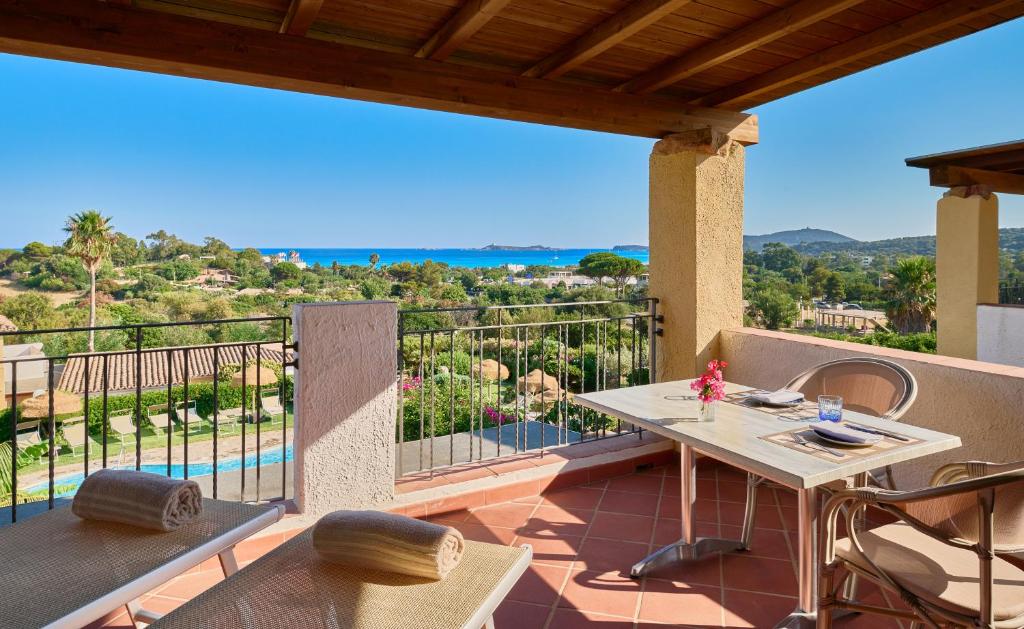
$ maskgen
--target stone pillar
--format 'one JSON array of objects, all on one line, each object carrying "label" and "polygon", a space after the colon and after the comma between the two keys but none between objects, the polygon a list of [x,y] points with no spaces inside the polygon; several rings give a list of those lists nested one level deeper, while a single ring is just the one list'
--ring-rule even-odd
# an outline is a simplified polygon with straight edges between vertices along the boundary
[{"label": "stone pillar", "polygon": [[389,502],[394,496],[395,458],[397,306],[393,301],[298,304],[294,306],[293,320],[298,359],[294,389],[295,433],[294,448],[295,500],[301,513],[315,517],[334,510],[350,508],[369,508]]},{"label": "stone pillar", "polygon": [[936,309],[937,331],[937,352],[941,355],[972,359],[977,358],[977,304],[982,303],[998,303],[999,254],[998,215],[998,198],[989,191],[975,187],[958,187],[948,191],[937,204],[936,276],[937,282]]},{"label": "stone pillar", "polygon": [[742,326],[742,246],[744,178],[744,146],[726,136],[706,129],[669,136],[656,143],[650,157],[650,206],[649,210],[650,276],[650,295],[659,299],[659,311],[665,318],[658,354],[658,381],[693,377],[708,360],[719,355],[719,334],[722,329]]}]

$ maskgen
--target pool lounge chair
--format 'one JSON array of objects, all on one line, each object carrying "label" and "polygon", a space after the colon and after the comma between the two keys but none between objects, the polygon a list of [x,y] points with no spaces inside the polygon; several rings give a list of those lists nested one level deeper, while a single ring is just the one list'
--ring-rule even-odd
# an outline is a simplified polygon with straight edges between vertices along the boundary
[{"label": "pool lounge chair", "polygon": [[202,426],[202,420],[196,411],[196,405],[195,401],[189,401],[187,408],[184,402],[177,403],[174,408],[174,413],[177,421],[183,430],[196,432],[201,430]]},{"label": "pool lounge chair", "polygon": [[277,393],[273,392],[272,394],[265,394],[260,399],[260,405],[261,415],[269,419],[280,416],[284,413],[284,408]]},{"label": "pool lounge chair", "polygon": [[279,506],[259,506],[204,498],[202,514],[195,520],[172,532],[160,533],[120,524],[82,520],[73,515],[69,506],[60,507],[0,529],[0,564],[4,567],[5,587],[0,588],[0,627],[44,627],[75,628],[84,626],[123,606],[127,606],[134,619],[143,622],[154,622],[160,615],[140,608],[135,600],[209,558],[219,556],[225,575],[233,574],[238,568],[232,549],[238,543],[279,520],[285,510]]},{"label": "pool lounge chair", "polygon": [[16,441],[19,454],[19,457],[29,458],[34,461],[39,461],[41,457],[34,455],[30,456],[25,454],[25,450],[30,447],[40,445],[44,443],[39,433],[40,420],[33,420],[35,421],[19,422],[16,426]]},{"label": "pool lounge chair", "polygon": [[86,441],[89,437],[86,423],[84,417],[78,417],[63,421],[61,429],[65,440],[72,451],[73,456],[78,456],[80,450],[84,451]]},{"label": "pool lounge chair", "polygon": [[163,404],[152,405],[147,407],[146,411],[150,425],[155,434],[162,435],[164,430],[173,429],[171,423],[172,417],[169,405]]},{"label": "pool lounge chair", "polygon": [[153,628],[190,629],[194,628],[239,629],[253,627],[268,629],[299,627],[314,629],[377,629],[404,627],[420,629],[493,628],[492,614],[528,567],[532,556],[531,547],[515,548],[467,540],[462,562],[443,580],[437,581],[322,562],[313,547],[311,530],[307,530],[250,565],[243,571],[213,587],[163,618]]}]

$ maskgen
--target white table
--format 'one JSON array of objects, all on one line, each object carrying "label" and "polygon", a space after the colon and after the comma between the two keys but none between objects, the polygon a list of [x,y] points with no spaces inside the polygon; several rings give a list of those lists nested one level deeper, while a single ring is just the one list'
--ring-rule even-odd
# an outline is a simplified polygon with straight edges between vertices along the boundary
[{"label": "white table", "polygon": [[[798,496],[799,538],[799,599],[796,611],[780,623],[779,627],[813,626],[817,608],[816,577],[817,488],[827,483],[856,476],[878,468],[959,447],[961,443],[959,437],[845,410],[843,417],[861,424],[892,430],[921,441],[841,463],[822,460],[809,451],[806,455],[760,438],[800,427],[801,423],[781,418],[757,408],[720,401],[714,422],[696,422],[698,404],[686,380],[574,395],[577,404],[609,415],[680,443],[681,456],[682,537],[680,541],[662,549],[634,566],[631,575],[637,577],[676,561],[692,561],[714,552],[745,549],[743,541],[712,538],[698,538],[695,533],[694,502],[696,498],[695,465],[698,452],[796,490]],[[728,383],[726,393],[741,392],[750,388]],[[754,505],[749,505],[744,528],[749,528]]]}]

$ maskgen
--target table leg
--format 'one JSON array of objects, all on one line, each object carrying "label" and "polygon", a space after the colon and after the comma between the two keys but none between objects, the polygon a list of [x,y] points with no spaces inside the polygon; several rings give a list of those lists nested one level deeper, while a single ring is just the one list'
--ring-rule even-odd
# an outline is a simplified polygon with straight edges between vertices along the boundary
[{"label": "table leg", "polygon": [[798,489],[798,567],[799,593],[797,610],[776,626],[776,628],[799,629],[816,626],[817,602],[817,546],[816,539],[818,512],[816,488]]},{"label": "table leg", "polygon": [[696,525],[694,515],[694,503],[696,499],[696,454],[690,446],[681,444],[681,470],[682,536],[680,541],[660,549],[633,566],[630,573],[632,578],[639,578],[668,565],[699,559],[716,552],[740,550],[744,547],[741,541],[716,538],[700,538],[696,536]]}]

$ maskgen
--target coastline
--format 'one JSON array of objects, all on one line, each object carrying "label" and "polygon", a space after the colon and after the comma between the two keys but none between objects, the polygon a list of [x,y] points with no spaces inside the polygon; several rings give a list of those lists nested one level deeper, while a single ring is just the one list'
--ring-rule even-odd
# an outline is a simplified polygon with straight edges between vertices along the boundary
[{"label": "coastline", "polygon": [[622,256],[637,259],[646,264],[649,260],[649,251],[614,251],[609,248],[531,250],[444,248],[276,248],[264,247],[257,249],[265,255],[273,255],[282,252],[296,251],[303,262],[311,266],[316,263],[329,267],[334,261],[343,266],[352,265],[368,265],[370,253],[377,253],[380,257],[379,265],[407,262],[417,264],[428,260],[447,263],[450,267],[495,268],[508,264],[541,265],[560,267],[576,265],[584,255],[596,252],[613,252]]}]

